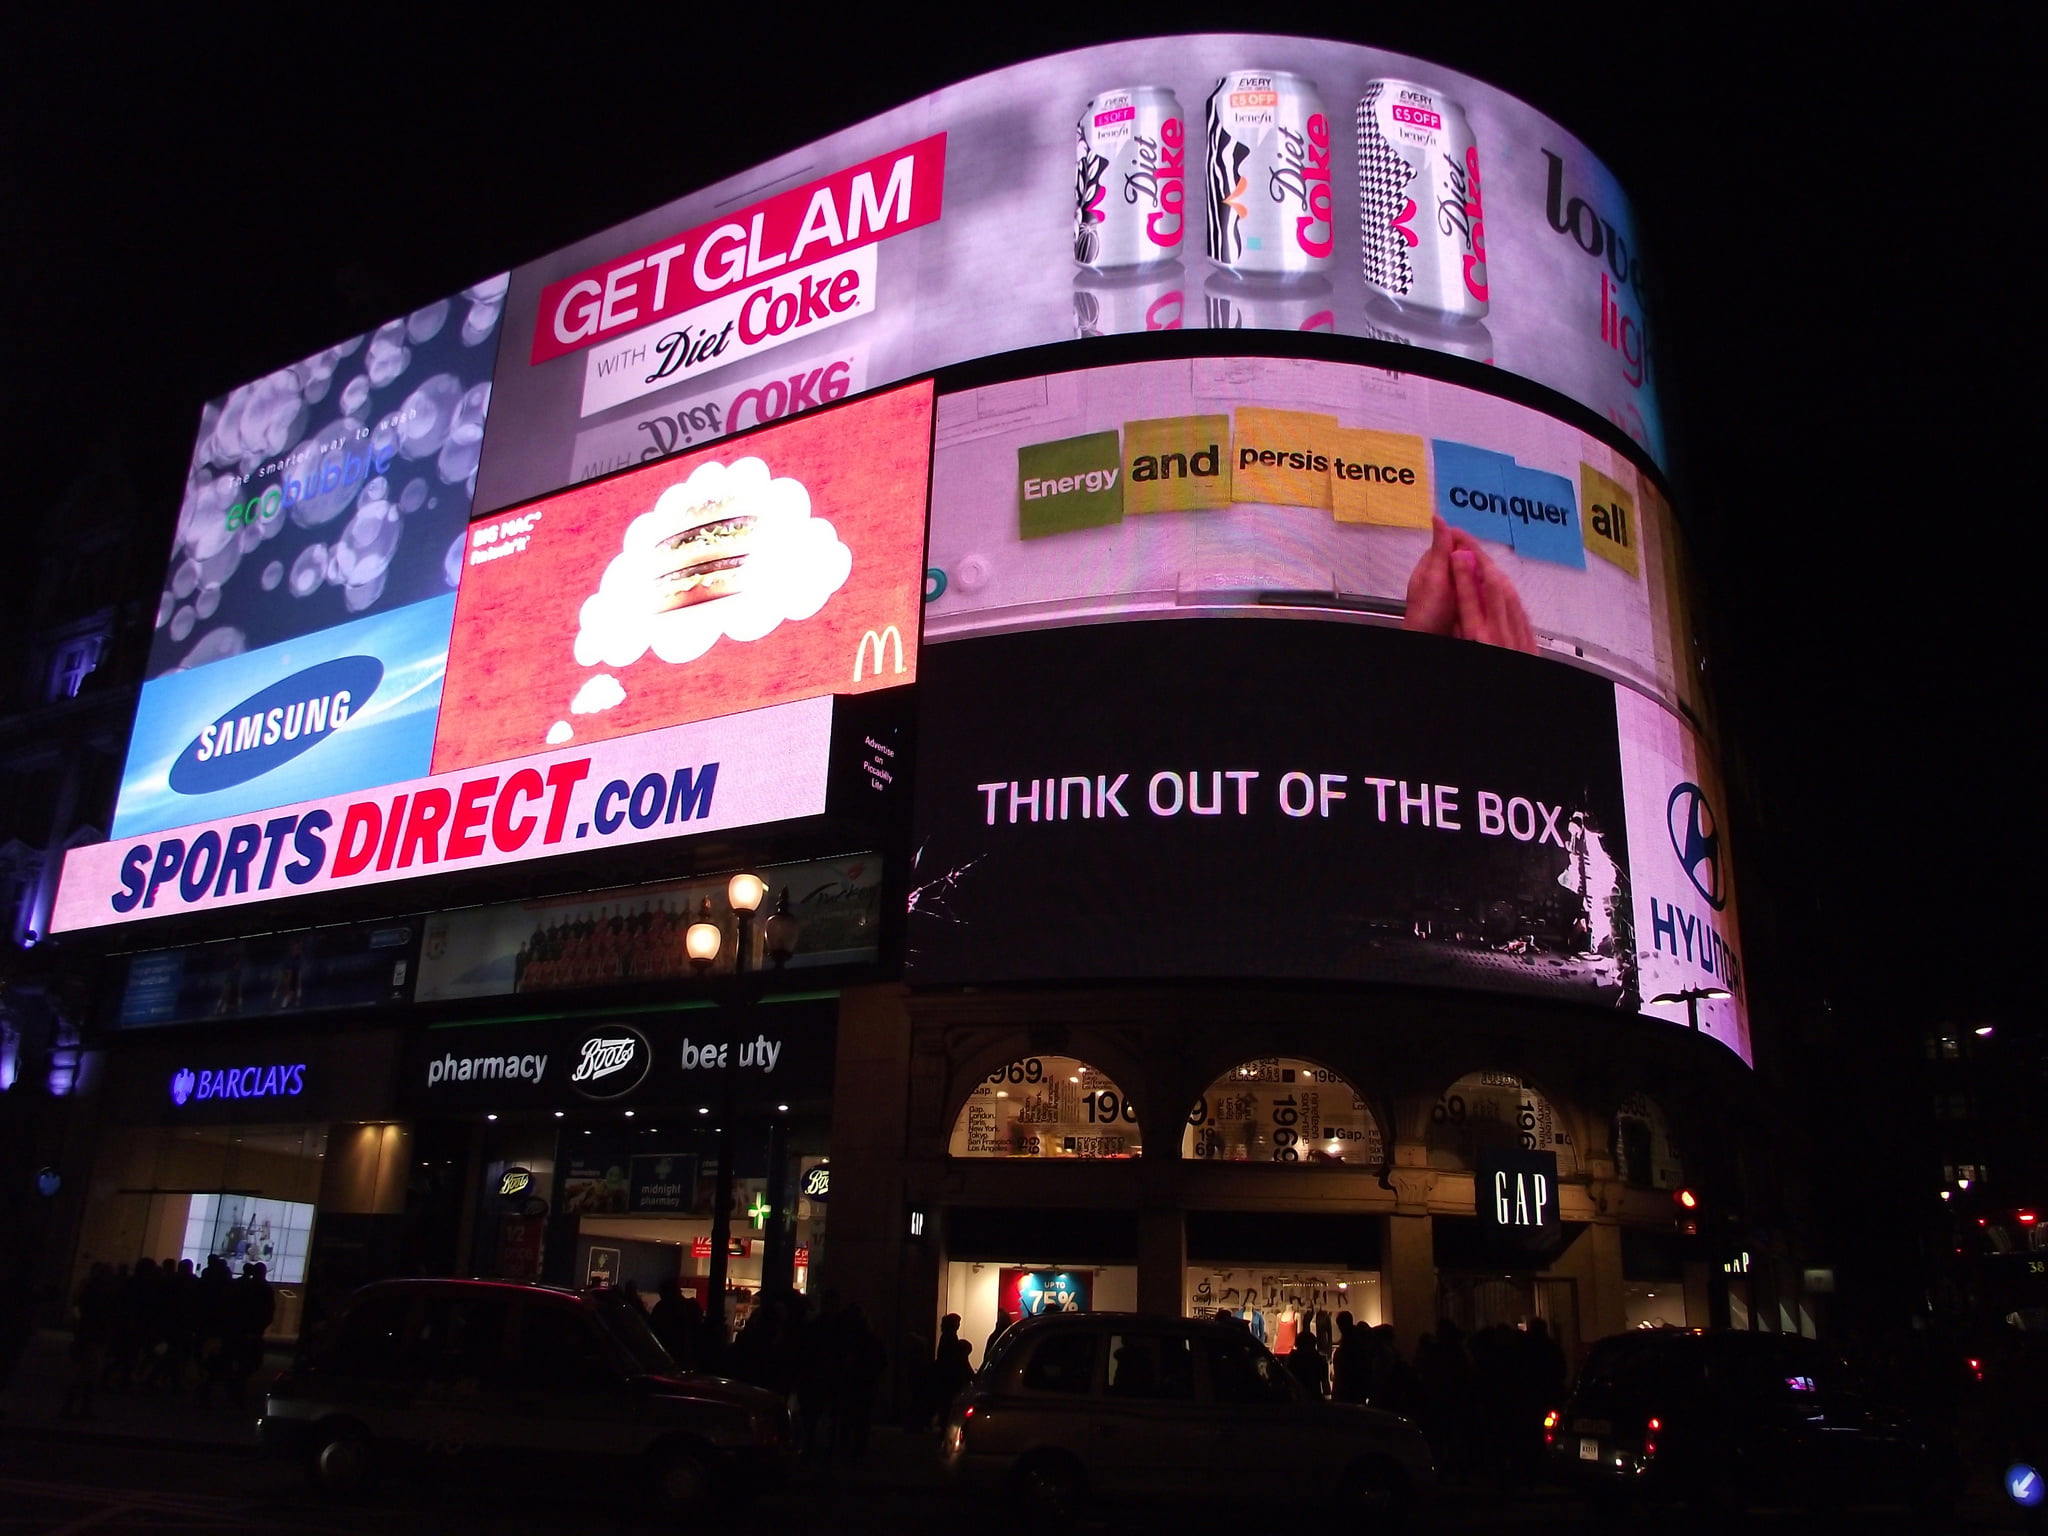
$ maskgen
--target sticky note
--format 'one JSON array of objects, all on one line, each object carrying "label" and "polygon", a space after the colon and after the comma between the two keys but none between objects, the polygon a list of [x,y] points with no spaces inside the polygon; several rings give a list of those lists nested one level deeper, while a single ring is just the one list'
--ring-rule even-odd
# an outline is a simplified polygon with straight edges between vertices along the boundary
[{"label": "sticky note", "polygon": [[1234,501],[1327,508],[1331,506],[1328,435],[1338,427],[1335,416],[1246,406],[1236,410],[1232,491]]},{"label": "sticky note", "polygon": [[1026,539],[1118,523],[1123,515],[1123,474],[1119,438],[1112,430],[1018,448],[1019,537]]},{"label": "sticky note", "polygon": [[1335,429],[1325,435],[1331,459],[1332,508],[1337,521],[1421,528],[1430,527],[1431,504],[1425,443],[1421,437],[1369,429]]},{"label": "sticky note", "polygon": [[1585,549],[1640,579],[1638,512],[1633,494],[1617,481],[1582,461],[1580,468],[1581,501],[1583,508]]},{"label": "sticky note", "polygon": [[1513,520],[1507,510],[1507,484],[1516,467],[1511,456],[1452,441],[1434,440],[1432,445],[1435,473],[1435,501],[1437,513],[1450,525],[1480,538],[1513,546]]},{"label": "sticky note", "polygon": [[1228,505],[1231,501],[1232,467],[1230,420],[1224,414],[1128,421],[1123,428],[1124,511],[1130,514],[1211,509]]},{"label": "sticky note", "polygon": [[1508,474],[1508,515],[1512,522],[1512,543],[1517,555],[1584,570],[1585,554],[1574,487],[1567,477],[1515,464]]}]

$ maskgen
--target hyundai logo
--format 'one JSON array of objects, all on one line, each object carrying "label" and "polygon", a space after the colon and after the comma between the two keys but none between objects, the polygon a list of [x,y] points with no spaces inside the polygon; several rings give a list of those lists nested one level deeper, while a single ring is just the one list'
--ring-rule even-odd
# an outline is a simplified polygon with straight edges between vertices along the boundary
[{"label": "hyundai logo", "polygon": [[1667,827],[1673,848],[1690,882],[1715,911],[1723,910],[1727,897],[1717,818],[1701,787],[1694,783],[1682,782],[1674,788],[1667,803]]}]

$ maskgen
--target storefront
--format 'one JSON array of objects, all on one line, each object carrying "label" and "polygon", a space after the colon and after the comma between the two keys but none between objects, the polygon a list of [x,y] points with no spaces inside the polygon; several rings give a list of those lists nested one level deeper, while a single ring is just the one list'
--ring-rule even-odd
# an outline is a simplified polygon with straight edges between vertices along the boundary
[{"label": "storefront", "polygon": [[565,1284],[629,1284],[650,1297],[670,1278],[703,1301],[710,1280],[719,1161],[729,1156],[732,1168],[727,1265],[729,1319],[764,1286],[805,1288],[826,1250],[829,1198],[828,1121],[837,997],[807,994],[734,1007],[703,1006],[432,1027],[417,1031],[407,1043],[400,1098],[430,1138],[462,1149],[454,1267],[463,1272]]},{"label": "storefront", "polygon": [[396,1272],[404,1243],[403,1216],[413,1163],[412,1132],[392,1111],[398,1035],[378,1027],[325,1033],[255,1032],[245,1028],[166,1045],[116,1046],[104,1058],[105,1131],[92,1175],[75,1267],[75,1280],[97,1263],[131,1265],[143,1258],[201,1269],[217,1257],[239,1276],[244,1265],[263,1264],[277,1301],[272,1337],[294,1338],[323,1305],[369,1278]]}]

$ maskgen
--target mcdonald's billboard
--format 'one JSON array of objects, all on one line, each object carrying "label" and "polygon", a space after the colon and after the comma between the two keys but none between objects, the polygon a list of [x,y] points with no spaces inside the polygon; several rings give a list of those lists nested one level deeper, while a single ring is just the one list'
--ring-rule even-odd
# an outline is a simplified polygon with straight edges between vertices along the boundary
[{"label": "mcdonald's billboard", "polygon": [[471,524],[459,590],[433,768],[439,773],[808,698],[898,686],[915,680],[932,412],[932,386],[923,383],[861,399],[539,500]]}]

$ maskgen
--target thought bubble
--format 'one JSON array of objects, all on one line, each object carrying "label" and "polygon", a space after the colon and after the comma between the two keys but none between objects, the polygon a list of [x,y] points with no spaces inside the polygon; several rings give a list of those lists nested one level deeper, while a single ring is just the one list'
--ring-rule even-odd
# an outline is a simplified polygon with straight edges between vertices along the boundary
[{"label": "thought bubble", "polygon": [[578,691],[571,705],[571,712],[578,715],[598,713],[611,708],[624,701],[627,693],[617,679],[607,673],[601,673],[588,679]]},{"label": "thought bubble", "polygon": [[785,621],[814,616],[850,575],[852,555],[829,521],[812,515],[808,490],[794,478],[774,478],[761,458],[747,457],[728,465],[714,460],[698,466],[684,482],[670,487],[624,530],[621,552],[610,561],[596,592],[582,604],[574,653],[579,665],[627,668],[649,652],[670,665],[701,658],[722,636],[743,644],[763,638]]},{"label": "thought bubble", "polygon": [[550,728],[546,735],[546,743],[551,746],[565,744],[573,738],[573,728],[565,721],[557,721]]}]

